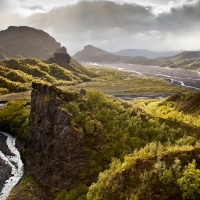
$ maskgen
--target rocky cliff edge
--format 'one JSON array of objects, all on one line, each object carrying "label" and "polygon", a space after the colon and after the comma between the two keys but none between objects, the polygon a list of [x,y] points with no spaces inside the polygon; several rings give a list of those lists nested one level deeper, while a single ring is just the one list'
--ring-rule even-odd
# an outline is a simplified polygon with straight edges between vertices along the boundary
[{"label": "rocky cliff edge", "polygon": [[82,135],[72,126],[71,121],[72,117],[70,113],[63,109],[63,104],[77,98],[78,93],[73,94],[61,91],[58,89],[52,86],[43,85],[39,83],[33,83],[32,85],[33,89],[31,95],[31,110],[29,122],[30,128],[27,140],[28,154],[26,165],[26,173],[32,176],[41,182],[45,184],[60,188],[70,189],[84,181],[79,179],[79,174],[82,168],[84,168],[84,155],[81,150],[84,144]]}]

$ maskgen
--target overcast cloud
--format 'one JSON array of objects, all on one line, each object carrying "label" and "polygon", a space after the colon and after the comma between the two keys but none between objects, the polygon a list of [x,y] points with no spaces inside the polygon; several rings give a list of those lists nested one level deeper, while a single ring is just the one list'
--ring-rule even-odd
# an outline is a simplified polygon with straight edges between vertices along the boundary
[{"label": "overcast cloud", "polygon": [[[15,8],[5,0],[0,0],[0,29],[5,29],[11,25],[24,25],[33,27],[44,30],[54,37],[58,41],[67,48],[69,53],[73,54],[79,50],[83,49],[83,45],[91,44],[98,47],[112,52],[128,48],[143,48],[155,50],[183,50],[200,49],[200,41],[199,37],[200,27],[200,2],[196,0],[179,0],[173,1],[161,0],[141,1],[143,5],[138,5],[136,0],[127,3],[123,3],[107,1],[82,1],[78,3],[60,7],[55,7],[50,10],[38,1],[36,5],[31,5],[27,3],[29,0],[18,2]],[[25,17],[16,14],[21,8],[21,12],[25,10],[32,12],[36,10],[36,13]],[[162,7],[155,7],[153,4],[165,5],[165,9],[161,9]],[[160,8],[159,12],[155,13],[155,8]],[[14,14],[10,14],[12,10]]]}]

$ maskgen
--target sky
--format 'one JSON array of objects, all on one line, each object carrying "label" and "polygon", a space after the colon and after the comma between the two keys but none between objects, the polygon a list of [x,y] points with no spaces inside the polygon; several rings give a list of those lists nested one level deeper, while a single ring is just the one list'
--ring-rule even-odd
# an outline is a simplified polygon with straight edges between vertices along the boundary
[{"label": "sky", "polygon": [[123,49],[147,49],[156,51],[175,50],[200,50],[200,0],[126,0],[122,1],[106,0],[92,0],[88,1],[82,0],[33,0],[0,0],[0,30],[4,30],[11,26],[27,26],[36,28],[44,31],[48,33],[64,46],[66,47],[70,56],[83,49],[85,45],[91,44],[92,45],[110,52],[116,52]]}]

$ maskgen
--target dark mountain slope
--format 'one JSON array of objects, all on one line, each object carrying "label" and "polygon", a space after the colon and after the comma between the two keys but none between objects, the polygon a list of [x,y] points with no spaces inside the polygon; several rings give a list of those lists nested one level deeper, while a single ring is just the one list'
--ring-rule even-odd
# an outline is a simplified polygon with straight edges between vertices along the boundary
[{"label": "dark mountain slope", "polygon": [[74,59],[78,61],[91,62],[123,62],[129,60],[129,58],[127,57],[118,56],[103,50],[98,48],[91,45],[86,45],[83,50],[76,53],[73,57]]},{"label": "dark mountain slope", "polygon": [[0,31],[0,59],[9,58],[20,58],[22,57],[29,58],[48,59],[56,50],[57,49],[61,47],[60,43],[58,43],[55,39],[45,32],[44,31],[24,26],[17,27],[11,26],[6,29],[7,30]]}]

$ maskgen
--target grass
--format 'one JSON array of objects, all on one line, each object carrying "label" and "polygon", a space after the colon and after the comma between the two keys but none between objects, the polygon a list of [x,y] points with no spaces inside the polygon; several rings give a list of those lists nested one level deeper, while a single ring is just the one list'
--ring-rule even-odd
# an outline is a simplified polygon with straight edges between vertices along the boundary
[{"label": "grass", "polygon": [[89,82],[79,84],[72,87],[79,89],[83,88],[88,89],[96,89],[101,91],[107,94],[113,95],[120,94],[122,95],[127,94],[138,94],[143,93],[151,95],[155,94],[164,93],[170,93],[183,92],[189,90],[183,87],[171,84],[168,80],[150,76],[140,75],[131,74],[130,72],[120,71],[122,70],[111,69],[103,67],[95,67],[88,65],[84,65],[87,69],[91,71],[91,73],[98,75]]}]

